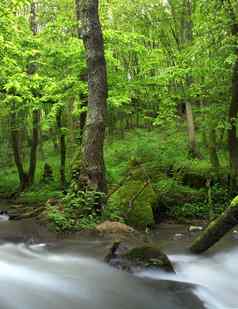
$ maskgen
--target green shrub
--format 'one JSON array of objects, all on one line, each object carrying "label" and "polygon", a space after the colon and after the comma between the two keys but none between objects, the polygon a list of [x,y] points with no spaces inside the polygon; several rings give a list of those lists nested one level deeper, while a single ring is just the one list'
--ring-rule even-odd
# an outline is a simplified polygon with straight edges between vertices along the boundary
[{"label": "green shrub", "polygon": [[47,216],[52,226],[54,226],[57,231],[75,231],[83,229],[90,229],[94,228],[99,223],[100,219],[97,209],[98,201],[105,198],[103,194],[98,192],[90,191],[83,192],[82,190],[78,192],[71,192],[63,199],[59,205],[48,205],[47,210]]}]

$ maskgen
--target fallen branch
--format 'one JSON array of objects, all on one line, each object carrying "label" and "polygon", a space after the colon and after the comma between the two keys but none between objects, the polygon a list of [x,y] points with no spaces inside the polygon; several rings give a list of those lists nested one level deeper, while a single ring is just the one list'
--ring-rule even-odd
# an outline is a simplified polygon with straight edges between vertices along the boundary
[{"label": "fallen branch", "polygon": [[200,254],[204,252],[214,245],[217,242],[228,232],[235,226],[238,224],[238,195],[237,197],[233,199],[229,207],[218,218],[210,223],[207,227],[193,242],[190,248],[191,253]]}]

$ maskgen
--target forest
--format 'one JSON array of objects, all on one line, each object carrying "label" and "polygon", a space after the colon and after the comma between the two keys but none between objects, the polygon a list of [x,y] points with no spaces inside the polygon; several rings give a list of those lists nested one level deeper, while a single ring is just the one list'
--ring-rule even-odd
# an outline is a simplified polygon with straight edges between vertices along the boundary
[{"label": "forest", "polygon": [[[0,259],[1,305],[3,309],[66,309],[120,309],[124,308],[137,309],[219,309],[236,308],[238,303],[237,275],[238,199],[238,1],[232,0],[0,0]],[[7,286],[12,286],[10,298]]]},{"label": "forest", "polygon": [[[81,1],[61,0],[20,1],[2,1],[0,8],[1,16],[1,47],[0,64],[1,68],[0,179],[0,190],[2,198],[15,199],[21,204],[29,206],[30,214],[43,212],[45,218],[58,230],[77,230],[94,226],[105,219],[121,221],[140,229],[149,228],[164,220],[183,222],[195,219],[210,220],[223,211],[236,194],[238,169],[238,142],[236,124],[238,109],[238,53],[237,48],[238,26],[238,4],[234,1],[173,0],[169,1],[146,0],[123,2],[125,1],[102,0],[98,9],[97,27],[90,40],[87,32],[87,15],[81,5]],[[13,216],[22,215],[13,210]],[[94,2],[86,4],[82,5],[95,6]]]}]

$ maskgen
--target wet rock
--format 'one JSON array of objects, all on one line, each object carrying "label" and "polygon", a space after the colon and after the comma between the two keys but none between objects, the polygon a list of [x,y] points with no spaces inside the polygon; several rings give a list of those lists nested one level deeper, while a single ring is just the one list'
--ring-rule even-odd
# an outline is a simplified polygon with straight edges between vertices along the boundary
[{"label": "wet rock", "polygon": [[236,230],[235,229],[232,233],[232,238],[236,240],[238,239],[238,231]]},{"label": "wet rock", "polygon": [[175,240],[183,239],[185,236],[183,233],[176,233],[173,238]]},{"label": "wet rock", "polygon": [[118,269],[124,270],[132,273],[140,271],[144,269],[150,268],[157,269],[167,272],[174,272],[172,264],[166,254],[161,251],[157,246],[147,245],[142,246],[129,249],[126,243],[123,243],[119,241],[115,241],[110,250],[108,255],[105,257],[105,261],[110,265]]},{"label": "wet rock", "polygon": [[0,216],[0,222],[10,221],[8,220],[10,219],[9,215],[5,214],[1,215]]},{"label": "wet rock", "polygon": [[190,234],[191,233],[195,232],[199,232],[203,230],[203,227],[201,226],[190,226],[189,229]]},{"label": "wet rock", "polygon": [[1,209],[0,214],[0,222],[4,221],[8,221],[10,218],[7,212],[6,211],[2,211]]},{"label": "wet rock", "polygon": [[119,234],[124,233],[131,233],[135,231],[133,228],[125,224],[118,222],[108,221],[106,221],[96,226],[96,230],[101,233],[105,234],[106,233],[115,233]]}]

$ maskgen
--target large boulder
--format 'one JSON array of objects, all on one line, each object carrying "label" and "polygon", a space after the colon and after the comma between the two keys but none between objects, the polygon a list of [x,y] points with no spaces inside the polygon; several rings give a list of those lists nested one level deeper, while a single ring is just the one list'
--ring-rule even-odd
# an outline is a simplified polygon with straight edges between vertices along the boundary
[{"label": "large boulder", "polygon": [[110,265],[118,269],[123,270],[134,273],[145,269],[151,268],[161,270],[167,272],[174,272],[174,268],[173,268],[172,264],[166,254],[161,251],[161,249],[156,246],[152,245],[145,245],[140,247],[136,247],[131,249],[128,248],[127,244],[118,241],[113,244],[110,250],[109,254],[105,257],[105,261]]},{"label": "large boulder", "polygon": [[108,202],[108,207],[114,209],[119,209],[121,213],[124,217],[127,224],[136,228],[136,229],[143,230],[147,227],[154,224],[153,208],[156,204],[157,198],[150,184],[145,184],[145,182],[141,180],[131,180],[124,184],[121,188],[111,195]]}]

